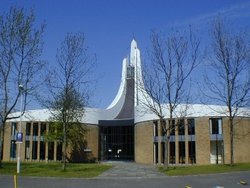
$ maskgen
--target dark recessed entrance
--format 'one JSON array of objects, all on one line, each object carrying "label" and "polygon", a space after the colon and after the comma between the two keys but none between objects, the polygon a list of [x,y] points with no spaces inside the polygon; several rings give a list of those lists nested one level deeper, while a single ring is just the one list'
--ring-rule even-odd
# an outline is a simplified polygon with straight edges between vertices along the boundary
[{"label": "dark recessed entrance", "polygon": [[101,160],[134,160],[134,126],[132,125],[118,125],[114,126],[114,125],[109,126],[105,125],[107,126],[100,126],[100,150],[99,150]]}]

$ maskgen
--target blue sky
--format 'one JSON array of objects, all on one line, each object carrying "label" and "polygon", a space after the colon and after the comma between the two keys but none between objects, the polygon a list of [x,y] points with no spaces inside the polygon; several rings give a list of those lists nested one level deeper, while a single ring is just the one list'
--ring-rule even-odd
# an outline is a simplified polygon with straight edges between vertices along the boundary
[{"label": "blue sky", "polygon": [[150,34],[152,30],[160,31],[166,33],[172,28],[184,29],[189,25],[193,25],[202,36],[206,39],[209,23],[213,20],[215,16],[220,15],[232,22],[234,28],[243,27],[250,27],[250,0],[167,0],[72,0],[68,1],[64,0],[4,0],[0,0],[0,13],[2,14],[8,11],[11,5],[15,5],[26,8],[34,8],[38,24],[45,21],[47,26],[44,37],[44,49],[43,58],[51,64],[55,62],[56,51],[67,32],[84,32],[86,39],[86,45],[88,46],[90,54],[96,54],[98,66],[96,72],[99,78],[98,82],[95,89],[95,94],[91,100],[92,106],[103,108],[107,107],[112,101],[118,90],[120,82],[122,59],[128,55],[131,39],[135,38],[141,51],[143,62],[147,57],[147,50],[150,46]]}]

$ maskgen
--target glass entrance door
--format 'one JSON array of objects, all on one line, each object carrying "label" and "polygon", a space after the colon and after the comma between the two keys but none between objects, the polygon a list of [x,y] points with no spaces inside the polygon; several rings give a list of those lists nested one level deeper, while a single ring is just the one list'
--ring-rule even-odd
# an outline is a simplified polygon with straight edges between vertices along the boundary
[{"label": "glass entrance door", "polygon": [[134,160],[134,126],[102,126],[104,127],[100,127],[100,156],[101,160]]}]

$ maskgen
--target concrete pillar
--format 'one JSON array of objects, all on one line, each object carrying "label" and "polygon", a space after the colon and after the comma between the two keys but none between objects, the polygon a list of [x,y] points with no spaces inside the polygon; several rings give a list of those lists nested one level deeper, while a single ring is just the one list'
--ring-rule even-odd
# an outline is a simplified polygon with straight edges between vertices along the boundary
[{"label": "concrete pillar", "polygon": [[38,125],[38,136],[37,139],[38,137],[37,143],[38,141],[37,146],[37,160],[40,161],[40,144],[41,130],[41,122],[39,122]]},{"label": "concrete pillar", "polygon": [[179,128],[175,129],[175,157],[176,155],[175,159],[176,157],[175,163],[178,164],[179,164],[179,133],[178,129]]},{"label": "concrete pillar", "polygon": [[[163,149],[162,144],[162,140],[160,139],[158,141],[158,162],[159,164],[163,163],[163,157],[162,156],[164,147]],[[163,138],[162,137],[162,128],[160,123],[158,120],[158,134],[159,138]]]},{"label": "concrete pillar", "polygon": [[54,161],[58,160],[57,159],[57,142],[55,140],[54,145]]},{"label": "concrete pillar", "polygon": [[[46,142],[45,145],[45,161],[48,162],[48,142]],[[46,134],[48,134],[49,130],[49,125],[50,124],[46,123]]]},{"label": "concrete pillar", "polygon": [[185,164],[189,164],[189,145],[188,142],[189,144],[188,135],[188,123],[186,118],[185,120],[185,125],[184,123],[185,129]]},{"label": "concrete pillar", "polygon": [[33,122],[31,123],[30,132],[30,147],[29,152],[30,160],[32,160],[33,146]]}]

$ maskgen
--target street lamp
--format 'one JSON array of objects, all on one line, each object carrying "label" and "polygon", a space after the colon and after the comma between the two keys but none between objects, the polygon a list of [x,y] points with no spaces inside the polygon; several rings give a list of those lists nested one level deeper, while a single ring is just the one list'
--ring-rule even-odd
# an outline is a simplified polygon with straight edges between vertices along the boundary
[{"label": "street lamp", "polygon": [[16,143],[18,144],[18,150],[17,165],[17,174],[21,173],[20,172],[20,162],[21,148],[22,138],[23,140],[22,127],[21,125],[22,121],[22,104],[23,100],[22,102],[23,92],[24,88],[22,84],[21,84],[17,87],[19,87],[20,97],[20,117],[19,128],[16,139]]}]

